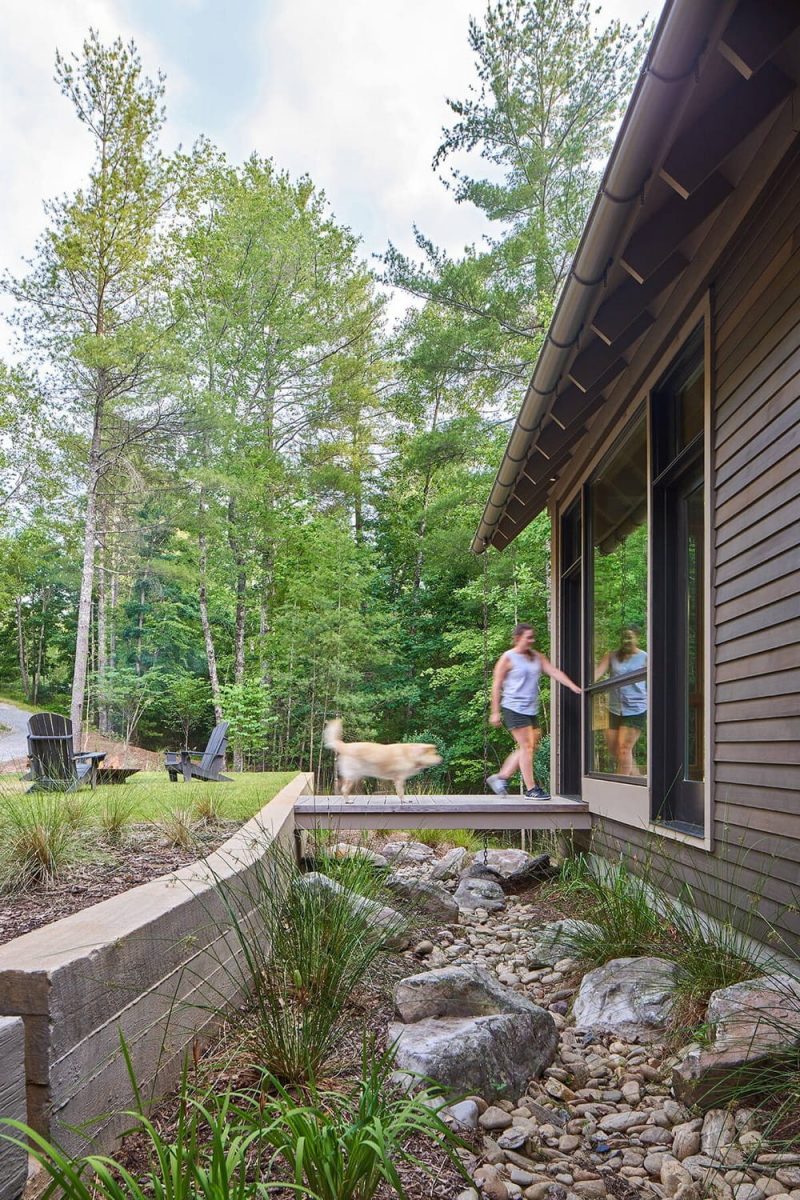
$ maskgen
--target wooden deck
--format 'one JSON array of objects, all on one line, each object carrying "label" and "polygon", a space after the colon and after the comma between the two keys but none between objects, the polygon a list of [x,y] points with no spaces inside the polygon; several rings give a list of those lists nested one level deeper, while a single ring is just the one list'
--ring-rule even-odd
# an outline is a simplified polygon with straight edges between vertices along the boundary
[{"label": "wooden deck", "polygon": [[475,795],[426,795],[408,796],[401,802],[393,793],[344,797],[336,795],[303,795],[295,802],[294,811],[296,828],[309,830],[317,828],[366,829],[407,829],[411,828],[468,829],[520,829],[588,830],[592,826],[587,803],[557,797],[547,800],[532,800],[517,796]]}]

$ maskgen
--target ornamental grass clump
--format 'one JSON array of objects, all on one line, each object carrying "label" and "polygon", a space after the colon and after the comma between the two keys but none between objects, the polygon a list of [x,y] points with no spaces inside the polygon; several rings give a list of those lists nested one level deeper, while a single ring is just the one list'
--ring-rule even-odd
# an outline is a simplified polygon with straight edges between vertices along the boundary
[{"label": "ornamental grass clump", "polygon": [[581,924],[570,935],[575,957],[592,966],[601,965],[611,959],[658,953],[656,948],[663,940],[664,922],[654,908],[646,879],[632,871],[624,859],[594,871],[587,857],[581,854],[564,862],[552,890],[564,898],[579,911],[586,924]]},{"label": "ornamental grass clump", "polygon": [[246,992],[253,1019],[249,1046],[259,1065],[287,1084],[300,1085],[317,1076],[329,1061],[351,997],[366,982],[386,948],[402,940],[408,921],[403,914],[385,907],[383,885],[370,861],[356,857],[338,862],[335,880],[319,873],[302,875],[291,852],[275,842],[266,855],[235,881],[220,880],[217,887],[225,908],[226,948],[232,939],[237,952],[221,961],[228,995],[233,988]]},{"label": "ornamental grass clump", "polygon": [[60,791],[18,795],[6,794],[2,800],[2,815],[0,822],[0,882],[5,890],[17,891],[50,884],[64,869],[79,859],[81,855],[79,828],[74,819],[74,811],[64,804],[65,796]]},{"label": "ornamental grass clump", "polygon": [[132,820],[133,804],[123,796],[116,794],[106,799],[100,814],[100,825],[104,835],[108,842],[116,845],[121,842],[126,829]]}]

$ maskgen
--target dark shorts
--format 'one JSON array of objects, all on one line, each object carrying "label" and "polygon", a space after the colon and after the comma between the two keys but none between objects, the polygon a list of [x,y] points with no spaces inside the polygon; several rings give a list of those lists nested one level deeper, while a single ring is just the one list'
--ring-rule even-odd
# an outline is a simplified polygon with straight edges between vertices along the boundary
[{"label": "dark shorts", "polygon": [[609,728],[615,730],[625,726],[642,731],[646,730],[647,713],[622,715],[609,712]]},{"label": "dark shorts", "polygon": [[501,706],[501,714],[503,723],[508,730],[512,730],[527,727],[537,729],[539,728],[539,720],[537,715],[533,714],[523,714]]}]

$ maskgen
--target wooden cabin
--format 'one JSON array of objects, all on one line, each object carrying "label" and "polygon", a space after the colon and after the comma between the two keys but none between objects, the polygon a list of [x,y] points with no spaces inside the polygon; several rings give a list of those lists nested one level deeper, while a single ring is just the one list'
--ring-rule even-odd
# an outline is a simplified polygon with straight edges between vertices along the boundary
[{"label": "wooden cabin", "polygon": [[580,797],[591,806],[594,850],[654,855],[667,881],[689,883],[708,912],[747,910],[755,895],[790,945],[800,946],[800,856],[800,125],[800,1],[783,0],[667,0],[474,540],[473,550],[503,549],[546,507],[553,534],[552,658],[585,688],[583,697],[556,688],[551,712],[553,796]]}]

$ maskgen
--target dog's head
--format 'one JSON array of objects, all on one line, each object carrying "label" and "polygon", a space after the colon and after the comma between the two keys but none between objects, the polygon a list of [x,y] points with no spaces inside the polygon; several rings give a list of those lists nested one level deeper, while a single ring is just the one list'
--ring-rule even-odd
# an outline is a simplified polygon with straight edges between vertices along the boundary
[{"label": "dog's head", "polygon": [[432,744],[421,744],[419,747],[418,760],[420,767],[430,767],[438,765],[442,762],[442,757],[438,752],[436,746]]}]

